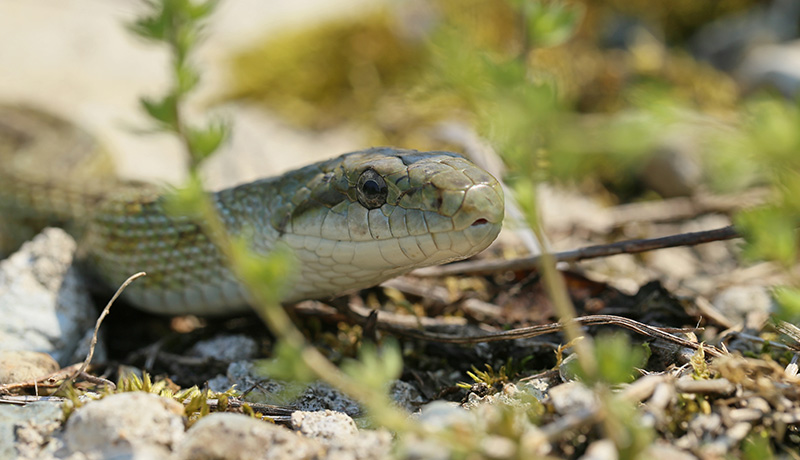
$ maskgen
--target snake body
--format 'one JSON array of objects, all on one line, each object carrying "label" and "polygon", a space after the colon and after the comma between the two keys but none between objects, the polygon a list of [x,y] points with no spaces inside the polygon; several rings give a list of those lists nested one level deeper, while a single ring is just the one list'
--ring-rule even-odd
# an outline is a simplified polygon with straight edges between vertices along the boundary
[{"label": "snake body", "polygon": [[[208,194],[228,233],[244,239],[253,252],[266,255],[279,246],[290,248],[297,261],[298,276],[281,298],[285,302],[328,297],[380,283],[412,269],[470,257],[486,248],[497,236],[503,219],[503,193],[494,177],[457,154],[446,152],[422,152],[389,148],[375,148],[346,154],[279,175]],[[0,108],[0,231],[8,241],[26,234],[18,229],[53,224],[65,226],[78,237],[81,256],[94,274],[108,286],[117,286],[133,273],[144,270],[148,275],[129,286],[124,295],[138,308],[161,314],[227,314],[247,309],[248,295],[196,217],[166,212],[163,191],[154,185],[118,181],[104,171],[108,166],[86,134],[64,120],[30,109]]]}]

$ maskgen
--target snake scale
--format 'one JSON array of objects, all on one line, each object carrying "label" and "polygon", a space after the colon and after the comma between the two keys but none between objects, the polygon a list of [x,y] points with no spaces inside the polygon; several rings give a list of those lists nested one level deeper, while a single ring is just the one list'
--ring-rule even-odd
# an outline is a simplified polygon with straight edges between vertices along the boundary
[{"label": "snake scale", "polygon": [[[291,249],[298,263],[298,276],[282,297],[285,302],[328,297],[373,285],[413,269],[470,257],[486,248],[495,239],[501,227],[504,211],[503,192],[494,177],[457,154],[446,152],[422,152],[389,148],[373,148],[343,155],[270,178],[263,179],[214,192],[209,195],[228,233],[244,238],[252,251],[265,255],[281,244]],[[97,279],[109,287],[116,287],[134,272],[145,271],[149,275],[130,285],[123,295],[137,307],[154,313],[217,315],[247,310],[247,294],[199,223],[189,216],[166,213],[162,189],[152,184],[125,182],[113,177],[111,163],[88,134],[63,119],[26,107],[0,107],[0,250],[15,246],[45,225],[60,225],[75,235],[79,243],[79,255]]]}]

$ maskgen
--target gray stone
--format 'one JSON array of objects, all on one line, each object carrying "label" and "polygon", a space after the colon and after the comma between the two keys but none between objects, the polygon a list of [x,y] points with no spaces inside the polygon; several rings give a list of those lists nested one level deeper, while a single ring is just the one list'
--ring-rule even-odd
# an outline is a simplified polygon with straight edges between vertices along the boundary
[{"label": "gray stone", "polygon": [[99,400],[90,402],[75,411],[67,422],[63,436],[67,454],[82,453],[88,456],[131,458],[167,458],[172,450],[184,437],[183,405],[173,400],[142,392],[132,392],[112,395]]},{"label": "gray stone", "polygon": [[562,384],[551,388],[548,393],[556,413],[563,414],[573,413],[581,411],[591,411],[596,409],[598,405],[596,394],[582,383],[574,381]]},{"label": "gray stone", "polygon": [[292,428],[307,437],[316,439],[326,444],[330,444],[333,440],[348,438],[355,438],[358,434],[358,430],[353,419],[344,413],[327,410],[322,411],[311,412],[303,411],[295,411],[291,416]]},{"label": "gray stone", "polygon": [[390,398],[400,407],[409,412],[413,412],[423,403],[423,397],[415,386],[407,382],[396,380],[391,383],[389,394]]},{"label": "gray stone", "polygon": [[701,183],[703,178],[703,171],[698,160],[698,155],[696,141],[693,137],[684,133],[680,135],[667,136],[661,142],[645,165],[641,173],[643,181],[652,189],[664,197],[690,196]]},{"label": "gray stone", "polygon": [[755,46],[766,43],[775,43],[795,38],[798,30],[797,24],[800,17],[800,4],[795,0],[776,0],[771,2],[756,4],[750,8],[724,16],[702,27],[691,40],[694,55],[701,60],[710,62],[717,68],[727,71],[733,70],[741,61],[744,53]]},{"label": "gray stone", "polygon": [[51,354],[62,366],[69,365],[78,343],[87,330],[94,326],[96,314],[85,286],[72,264],[76,243],[64,230],[48,228],[4,261],[0,261],[0,316],[3,320],[0,324],[0,342],[4,349],[40,351]]},{"label": "gray stone", "polygon": [[772,308],[772,300],[766,288],[762,286],[732,286],[718,293],[712,302],[715,308],[722,314],[735,323],[741,323],[746,321],[749,316],[753,315],[760,316],[764,316],[770,312]]},{"label": "gray stone", "polygon": [[315,382],[308,386],[301,396],[292,405],[302,411],[310,411],[331,410],[345,413],[351,416],[359,415],[362,411],[360,405],[355,401],[329,385],[321,382]]},{"label": "gray stone", "polygon": [[470,416],[468,411],[461,407],[458,403],[440,400],[435,400],[421,407],[419,412],[415,416],[420,423],[428,425],[434,429],[439,429],[448,427],[452,425],[462,423]]},{"label": "gray stone", "polygon": [[646,458],[654,460],[695,460],[698,458],[690,453],[673,446],[666,442],[660,441],[656,441],[655,443],[651,444],[641,456],[641,458]]},{"label": "gray stone", "polygon": [[303,437],[287,429],[240,414],[226,413],[215,413],[202,418],[187,431],[185,439],[177,446],[174,458],[180,460],[204,460],[208,459],[245,460],[268,459],[273,460],[320,459],[323,449],[318,442]]},{"label": "gray stone", "polygon": [[40,458],[39,454],[42,448],[49,440],[51,434],[59,427],[63,418],[62,406],[60,402],[36,402],[22,406],[0,405],[0,459],[29,458]]},{"label": "gray stone", "polygon": [[800,91],[800,40],[788,43],[757,46],[748,51],[736,74],[743,87],[747,90],[754,91],[764,87],[777,89],[781,94],[790,99],[795,99]]},{"label": "gray stone", "polygon": [[242,335],[221,334],[210,339],[198,342],[189,350],[189,354],[193,356],[207,358],[212,358],[224,361],[232,362],[240,360],[252,359],[256,357],[258,353],[258,345],[256,341],[248,336]]},{"label": "gray stone", "polygon": [[285,382],[269,378],[253,361],[238,361],[231,363],[228,367],[226,378],[217,377],[210,382],[210,388],[215,391],[225,391],[234,383],[239,391],[250,390],[244,398],[250,402],[280,405],[290,405],[298,410],[307,411],[334,410],[353,416],[361,414],[361,408],[358,403],[332,387],[322,382],[315,382],[307,385]]},{"label": "gray stone", "polygon": [[392,435],[386,430],[375,431],[371,430],[359,431],[354,421],[348,415],[338,412],[326,410],[326,411],[311,412],[297,411],[292,414],[291,419],[292,427],[306,438],[315,440],[322,444],[327,450],[325,458],[332,459],[372,459],[388,457],[392,442]]},{"label": "gray stone", "polygon": [[16,383],[23,382],[29,382],[48,375],[58,370],[60,367],[50,355],[38,352],[21,350],[0,350],[0,384]]}]

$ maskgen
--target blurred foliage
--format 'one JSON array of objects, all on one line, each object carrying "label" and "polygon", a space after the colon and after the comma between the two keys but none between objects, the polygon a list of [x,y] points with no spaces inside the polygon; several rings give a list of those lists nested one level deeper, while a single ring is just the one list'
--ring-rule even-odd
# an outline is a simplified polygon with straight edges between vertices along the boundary
[{"label": "blurred foliage", "polygon": [[438,0],[430,3],[404,2],[397,8],[296,32],[258,44],[232,60],[236,80],[230,96],[257,99],[290,121],[315,129],[354,123],[367,132],[367,143],[398,145],[427,149],[451,147],[436,137],[435,122],[456,119],[472,123],[516,163],[521,156],[534,158],[535,171],[541,170],[543,153],[550,174],[562,179],[594,178],[619,189],[631,189],[644,160],[652,153],[652,147],[678,118],[675,112],[686,106],[716,113],[732,110],[737,102],[737,87],[728,76],[694,60],[683,51],[670,49],[643,26],[635,30],[626,49],[598,45],[602,3],[465,0]]},{"label": "blurred foliage", "polygon": [[194,171],[206,159],[217,150],[222,143],[229,135],[230,128],[227,123],[220,120],[213,120],[202,126],[191,125],[185,118],[183,106],[187,95],[196,88],[200,80],[200,73],[191,62],[191,56],[203,36],[206,22],[217,6],[217,0],[194,1],[190,0],[145,0],[144,11],[135,21],[128,25],[129,30],[137,36],[168,47],[171,55],[173,84],[171,89],[161,97],[141,97],[140,102],[143,109],[156,123],[159,129],[175,133],[184,144],[190,169]]},{"label": "blurred foliage", "polygon": [[589,376],[579,367],[577,361],[570,361],[566,363],[571,374],[577,375],[580,379],[594,384],[594,380],[613,385],[623,383],[630,383],[637,378],[636,368],[643,368],[649,358],[649,348],[645,345],[632,345],[628,336],[620,333],[600,335],[594,342],[594,353],[598,368],[597,376]]}]

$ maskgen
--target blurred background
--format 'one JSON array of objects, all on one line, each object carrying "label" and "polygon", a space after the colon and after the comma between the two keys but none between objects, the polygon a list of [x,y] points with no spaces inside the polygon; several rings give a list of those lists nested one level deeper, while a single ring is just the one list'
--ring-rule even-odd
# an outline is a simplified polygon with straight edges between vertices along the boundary
[{"label": "blurred background", "polygon": [[[752,237],[744,255],[795,265],[800,206],[800,114],[796,98],[800,87],[800,1],[724,0],[704,3],[691,0],[640,0],[548,1],[517,0],[295,1],[223,0],[210,20],[195,60],[203,79],[190,104],[193,113],[216,113],[232,122],[233,136],[220,154],[204,165],[208,183],[215,188],[283,171],[345,152],[379,144],[421,149],[448,149],[479,156],[507,181],[519,202],[521,226],[542,219],[555,250],[596,242],[719,227],[735,221]],[[164,93],[170,84],[168,51],[138,38],[126,28],[142,10],[139,1],[32,0],[0,4],[0,102],[32,104],[66,117],[92,131],[113,155],[121,176],[179,183],[185,176],[179,143],[167,135],[141,135],[147,125],[138,98]],[[667,286],[709,295],[721,287],[699,274],[730,275],[735,262],[726,251],[740,252],[739,246],[708,246],[699,253],[680,248],[648,256],[645,271],[639,259],[610,258],[594,270],[630,292],[652,277],[667,279]],[[792,284],[792,269],[780,271],[780,282]],[[634,205],[670,199],[661,209]],[[777,280],[759,275],[759,283],[770,284]]]}]

